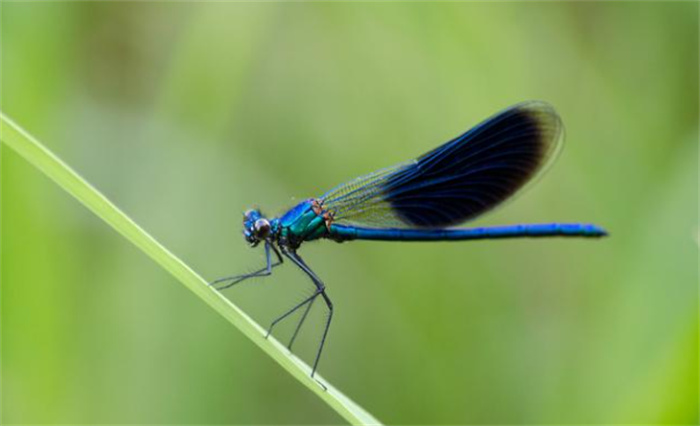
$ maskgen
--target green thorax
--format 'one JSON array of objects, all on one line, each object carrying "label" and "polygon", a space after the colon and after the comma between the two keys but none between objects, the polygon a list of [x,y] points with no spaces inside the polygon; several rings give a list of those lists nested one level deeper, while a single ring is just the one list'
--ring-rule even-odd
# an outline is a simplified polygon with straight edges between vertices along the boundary
[{"label": "green thorax", "polygon": [[279,219],[280,233],[279,239],[292,247],[298,247],[302,242],[313,240],[327,236],[328,232],[325,221],[322,215],[317,214],[314,210],[313,200],[305,200],[287,212]]}]

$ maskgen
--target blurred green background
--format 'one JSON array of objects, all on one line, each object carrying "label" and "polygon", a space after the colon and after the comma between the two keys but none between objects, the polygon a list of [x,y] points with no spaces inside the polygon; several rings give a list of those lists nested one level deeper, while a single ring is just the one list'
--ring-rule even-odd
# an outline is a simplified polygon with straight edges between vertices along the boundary
[{"label": "blurred green background", "polygon": [[[253,204],[274,215],[349,178],[420,155],[504,107],[528,99],[546,99],[558,108],[567,129],[566,147],[552,170],[525,195],[476,224],[565,221],[594,222],[612,231],[609,239],[472,242],[460,244],[320,243],[306,245],[301,253],[327,284],[337,312],[319,372],[381,420],[393,424],[647,424],[698,423],[698,3],[635,3],[205,3],[78,2],[2,3],[2,110],[46,144],[165,245],[208,279],[252,270],[263,263],[262,250],[249,250],[240,233],[241,212]],[[137,423],[272,424],[343,423],[339,417],[199,299],[7,147],[2,146],[2,423]],[[286,265],[272,277],[245,284],[226,294],[264,325],[308,293],[310,284],[298,270]],[[298,353],[310,362],[319,336],[320,310],[298,344]],[[281,339],[290,334],[290,325],[277,331]]]}]

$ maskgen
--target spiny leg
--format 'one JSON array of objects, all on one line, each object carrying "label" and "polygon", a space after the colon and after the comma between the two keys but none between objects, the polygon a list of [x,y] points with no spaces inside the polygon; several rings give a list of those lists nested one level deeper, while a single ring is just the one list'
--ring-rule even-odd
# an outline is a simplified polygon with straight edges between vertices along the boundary
[{"label": "spiny leg", "polygon": [[287,346],[287,347],[290,351],[292,350],[292,346],[302,326],[316,299],[315,296],[309,303],[300,320],[298,323],[296,328]]},{"label": "spiny leg", "polygon": [[317,353],[312,369],[311,377],[313,377],[318,366],[329,328],[333,314],[333,305],[330,299],[325,292],[325,285],[321,280],[305,263],[302,258],[298,256],[295,252],[287,251],[282,252],[294,263],[305,272],[317,287],[316,297],[320,294],[323,298],[329,310],[329,314],[325,326],[321,341]]},{"label": "spiny leg", "polygon": [[[283,258],[275,246],[266,241],[265,243],[266,265],[265,267],[257,271],[251,273],[234,276],[220,278],[209,283],[210,287],[222,282],[232,281],[229,283],[219,287],[214,287],[219,291],[228,288],[249,278],[267,276],[271,275],[273,268],[283,263]],[[277,257],[277,261],[273,264],[270,249],[271,247]]]},{"label": "spiny leg", "polygon": [[267,267],[263,268],[257,271],[250,273],[241,275],[222,278],[211,282],[209,285],[212,286],[218,283],[228,281],[232,281],[224,286],[215,287],[216,290],[223,290],[233,286],[247,279],[255,277],[262,277],[266,276],[271,275],[271,268],[278,266],[281,263],[277,262]]},{"label": "spiny leg", "polygon": [[329,310],[328,318],[327,318],[323,334],[316,358],[313,367],[311,376],[313,377],[318,365],[320,358],[328,333],[331,322],[333,315],[333,305],[330,299],[327,295],[325,291],[322,291],[321,294],[324,299]]},{"label": "spiny leg", "polygon": [[300,308],[307,304],[310,304],[320,293],[317,289],[313,294],[301,302],[296,305],[285,313],[273,321],[267,331],[266,338],[271,334],[272,330],[275,325],[289,316],[295,312]]}]

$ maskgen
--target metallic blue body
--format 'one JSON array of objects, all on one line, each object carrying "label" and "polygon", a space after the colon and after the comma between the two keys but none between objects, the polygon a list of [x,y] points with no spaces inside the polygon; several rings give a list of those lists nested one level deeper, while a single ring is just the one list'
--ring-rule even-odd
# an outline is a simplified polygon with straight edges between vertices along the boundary
[{"label": "metallic blue body", "polygon": [[331,225],[330,229],[329,238],[339,241],[354,240],[397,241],[455,241],[487,239],[531,237],[551,237],[555,236],[570,237],[600,237],[607,234],[601,227],[590,224],[572,224],[552,223],[550,224],[528,224],[460,229],[436,229],[432,230],[410,229],[382,229],[364,228],[340,225]]},{"label": "metallic blue body", "polygon": [[567,223],[527,224],[471,228],[453,228],[495,208],[528,186],[553,161],[562,146],[563,128],[560,118],[551,106],[542,102],[526,102],[497,113],[472,129],[415,159],[362,176],[332,189],[319,197],[302,201],[278,218],[268,219],[256,209],[247,211],[243,218],[245,240],[253,247],[264,241],[266,266],[254,272],[214,280],[212,284],[225,283],[217,289],[227,288],[250,278],[270,275],[273,268],[288,260],[307,275],[315,287],[315,292],[271,323],[268,336],[276,324],[301,309],[302,314],[288,345],[290,349],[314,302],[321,299],[329,311],[311,374],[316,371],[334,311],[324,283],[296,252],[304,242],[325,239],[341,242],[353,240],[397,241],[454,241],[532,237],[578,237],[595,238],[607,235],[605,230],[593,224]]},{"label": "metallic blue body", "polygon": [[283,245],[298,247],[301,243],[323,238],[341,242],[355,240],[396,241],[416,242],[425,241],[457,241],[486,239],[540,237],[601,237],[607,235],[606,231],[602,228],[592,224],[566,223],[532,224],[524,224],[501,226],[453,229],[409,229],[387,228],[372,228],[335,224],[327,226],[322,215],[314,211],[313,204],[314,200],[310,199],[300,203],[288,211],[278,219],[271,219],[273,230],[278,236]]}]

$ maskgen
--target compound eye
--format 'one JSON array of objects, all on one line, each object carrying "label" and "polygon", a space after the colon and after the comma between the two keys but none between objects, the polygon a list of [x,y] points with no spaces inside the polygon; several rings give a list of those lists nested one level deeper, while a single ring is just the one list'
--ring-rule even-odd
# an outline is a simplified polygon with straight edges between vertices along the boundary
[{"label": "compound eye", "polygon": [[254,224],[254,230],[257,238],[263,239],[269,235],[270,229],[270,224],[268,220],[262,218],[257,220]]}]

